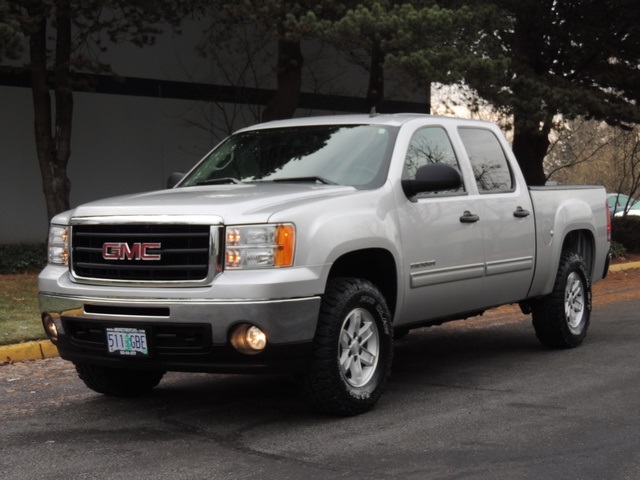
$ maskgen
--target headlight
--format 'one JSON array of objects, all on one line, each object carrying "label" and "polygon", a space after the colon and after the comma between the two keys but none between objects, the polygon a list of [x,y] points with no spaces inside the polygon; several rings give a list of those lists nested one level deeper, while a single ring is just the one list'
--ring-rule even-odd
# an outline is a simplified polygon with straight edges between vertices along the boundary
[{"label": "headlight", "polygon": [[69,253],[69,229],[67,226],[51,225],[49,232],[48,245],[48,262],[51,264],[68,265]]},{"label": "headlight", "polygon": [[281,224],[277,225],[267,225],[233,226],[227,227],[225,243],[225,265],[227,269],[285,267],[293,265],[295,242],[295,227],[290,224]]}]

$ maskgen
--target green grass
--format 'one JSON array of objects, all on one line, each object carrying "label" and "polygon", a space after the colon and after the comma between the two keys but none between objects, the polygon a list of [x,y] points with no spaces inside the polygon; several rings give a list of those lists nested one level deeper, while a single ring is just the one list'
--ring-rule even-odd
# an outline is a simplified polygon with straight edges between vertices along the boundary
[{"label": "green grass", "polygon": [[19,343],[25,341],[46,339],[40,318],[38,299],[37,274],[11,274],[9,275],[0,275],[0,345]]}]

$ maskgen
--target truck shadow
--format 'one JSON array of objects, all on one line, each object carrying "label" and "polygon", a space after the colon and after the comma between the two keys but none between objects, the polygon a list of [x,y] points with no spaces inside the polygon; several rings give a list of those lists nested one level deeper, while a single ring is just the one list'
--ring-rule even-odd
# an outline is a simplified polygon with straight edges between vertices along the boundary
[{"label": "truck shadow", "polygon": [[[321,415],[311,410],[305,403],[294,380],[288,375],[225,375],[194,373],[168,373],[158,387],[150,394],[134,398],[116,398],[84,393],[74,401],[74,415],[94,420],[74,431],[60,432],[61,437],[69,436],[69,442],[96,438],[106,442],[123,442],[190,440],[220,445],[235,451],[271,451],[273,441],[292,442],[302,439],[327,438],[337,432],[362,432],[362,424],[371,425],[381,422],[405,422],[435,405],[448,405],[460,398],[473,398],[477,409],[482,407],[483,399],[494,398],[494,391],[509,396],[522,389],[523,371],[528,372],[526,381],[544,383],[548,370],[566,365],[568,355],[579,355],[571,361],[581,362],[590,349],[575,349],[568,352],[556,352],[545,349],[538,342],[528,319],[497,323],[471,322],[467,325],[459,323],[413,331],[406,337],[396,341],[393,369],[386,391],[373,411],[363,416],[344,418]],[[63,410],[57,413],[67,418],[69,411]]]},{"label": "truck shadow", "polygon": [[464,367],[465,365],[482,368],[482,362],[503,361],[511,358],[516,359],[546,351],[537,340],[529,319],[525,319],[497,324],[480,325],[476,322],[468,326],[461,322],[411,331],[409,335],[396,341],[395,346],[394,372],[420,370],[436,371],[444,367],[448,369],[459,365]]}]

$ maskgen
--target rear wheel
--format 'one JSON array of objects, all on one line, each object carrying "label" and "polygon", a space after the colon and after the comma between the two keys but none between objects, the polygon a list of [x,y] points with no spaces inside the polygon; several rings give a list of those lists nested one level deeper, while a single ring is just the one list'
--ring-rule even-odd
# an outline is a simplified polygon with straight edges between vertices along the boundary
[{"label": "rear wheel", "polygon": [[585,261],[577,252],[563,252],[553,290],[549,295],[534,304],[532,310],[532,321],[537,336],[543,345],[553,348],[570,348],[578,346],[585,339],[590,321],[591,305],[591,284]]},{"label": "rear wheel", "polygon": [[373,407],[381,395],[390,371],[392,358],[393,338],[389,311],[384,298],[378,289],[368,281],[352,278],[342,278],[330,280],[322,304],[313,349],[313,356],[301,381],[303,392],[311,405],[322,412],[340,415],[354,415],[366,412]]},{"label": "rear wheel", "polygon": [[109,396],[128,397],[137,396],[148,392],[158,385],[165,373],[162,372],[121,369],[97,366],[85,363],[76,363],[75,366],[80,379],[91,389],[95,391]]}]

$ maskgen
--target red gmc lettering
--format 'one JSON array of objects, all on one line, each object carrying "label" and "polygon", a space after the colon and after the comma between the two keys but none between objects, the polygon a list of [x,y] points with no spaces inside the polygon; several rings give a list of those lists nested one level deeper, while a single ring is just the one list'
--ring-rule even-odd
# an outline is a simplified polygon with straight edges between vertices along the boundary
[{"label": "red gmc lettering", "polygon": [[134,260],[157,261],[161,259],[161,253],[150,253],[149,250],[162,248],[160,243],[135,243],[130,247],[127,243],[119,242],[108,242],[103,244],[102,253],[104,260]]}]

